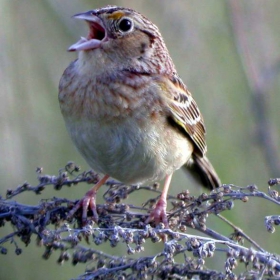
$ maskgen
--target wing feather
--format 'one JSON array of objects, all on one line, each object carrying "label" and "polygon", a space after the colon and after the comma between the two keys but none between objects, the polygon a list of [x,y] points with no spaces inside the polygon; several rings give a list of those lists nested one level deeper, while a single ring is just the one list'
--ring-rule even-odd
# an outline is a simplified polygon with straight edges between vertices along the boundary
[{"label": "wing feather", "polygon": [[185,130],[185,131],[193,141],[200,154],[203,155],[206,153],[207,148],[205,138],[206,131],[205,128],[203,118],[194,99],[180,78],[175,74],[169,79],[171,83],[170,88],[169,86],[164,90],[167,90],[168,101],[168,105],[170,109],[171,116],[175,123]]}]

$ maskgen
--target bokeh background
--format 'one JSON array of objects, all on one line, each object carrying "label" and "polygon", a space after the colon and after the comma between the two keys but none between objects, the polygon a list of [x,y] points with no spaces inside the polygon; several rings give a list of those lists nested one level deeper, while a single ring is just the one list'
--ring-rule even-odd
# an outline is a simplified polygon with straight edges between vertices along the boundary
[{"label": "bokeh background", "polygon": [[[280,2],[276,0],[199,0],[164,0],[142,1],[130,0],[92,1],[47,0],[43,1],[31,0],[0,0],[0,131],[0,195],[5,196],[6,189],[13,188],[26,181],[36,184],[35,168],[41,166],[46,174],[54,174],[70,160],[75,161],[84,171],[89,168],[85,162],[75,149],[68,136],[61,116],[57,99],[58,83],[63,71],[71,61],[75,59],[77,53],[68,53],[66,48],[87,34],[86,24],[70,18],[73,14],[109,4],[129,7],[138,10],[158,25],[179,73],[194,96],[204,116],[207,130],[208,155],[224,183],[230,183],[241,186],[256,184],[261,190],[266,191],[268,178],[280,176],[280,163],[279,159],[280,137],[279,124],[280,92]],[[84,271],[85,267],[81,265],[73,268],[69,263],[61,267],[56,264],[56,254],[48,261],[44,261],[41,257],[43,249],[32,245],[25,248],[20,256],[14,255],[14,246],[8,246],[9,252],[7,256],[0,255],[0,280],[17,279],[68,279],[76,277]],[[263,220],[264,215],[277,214],[277,208],[269,205],[259,199],[251,199],[246,206],[236,202],[234,213],[229,212],[228,217],[269,251],[280,253],[279,242],[279,230],[272,235],[266,232]],[[80,186],[80,189],[69,188],[56,192],[50,188],[40,197],[33,194],[23,194],[15,199],[23,203],[36,204],[40,198],[58,196],[76,199],[83,195],[88,186]],[[193,181],[187,180],[184,173],[178,171],[172,183],[171,193],[175,194],[187,188],[194,194],[203,191],[194,187]],[[0,238],[9,233],[12,229],[0,227]],[[142,204],[140,197],[136,203]]]}]

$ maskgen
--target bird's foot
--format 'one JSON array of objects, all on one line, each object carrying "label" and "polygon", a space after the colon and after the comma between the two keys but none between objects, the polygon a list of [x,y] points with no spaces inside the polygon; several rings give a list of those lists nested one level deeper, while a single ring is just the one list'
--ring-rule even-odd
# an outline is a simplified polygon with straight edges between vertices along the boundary
[{"label": "bird's foot", "polygon": [[151,212],[147,220],[146,219],[146,223],[149,223],[153,221],[157,224],[162,223],[164,224],[165,228],[169,228],[169,225],[166,212],[166,208],[167,204],[166,200],[160,197],[160,198],[155,207]]},{"label": "bird's foot", "polygon": [[67,219],[68,219],[72,218],[75,213],[81,208],[82,208],[82,224],[83,226],[87,224],[87,212],[89,208],[92,212],[93,216],[93,221],[97,222],[98,220],[98,216],[96,208],[96,193],[97,193],[94,189],[90,189],[85,195],[74,207],[69,213],[67,217]]}]

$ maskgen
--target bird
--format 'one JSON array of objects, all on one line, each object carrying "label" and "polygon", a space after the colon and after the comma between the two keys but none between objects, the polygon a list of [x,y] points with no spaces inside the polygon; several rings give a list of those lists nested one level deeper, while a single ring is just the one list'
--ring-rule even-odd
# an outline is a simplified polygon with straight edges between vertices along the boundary
[{"label": "bird", "polygon": [[206,156],[207,147],[205,137],[206,132],[203,118],[192,95],[178,74],[158,27],[142,14],[130,8],[114,6],[107,6],[77,14],[72,17],[86,22],[89,29],[88,35],[69,47],[68,51],[78,53],[77,58],[65,70],[60,80],[58,97],[61,111],[68,131],[76,147],[92,169],[103,176],[70,211],[70,217],[82,207],[82,220],[86,222],[88,211],[92,211],[93,219],[98,220],[96,205],[96,193],[110,177],[127,185],[164,180],[163,190],[154,208],[150,212],[146,222],[162,223],[168,229],[168,217],[166,212],[168,191],[173,173],[182,167],[186,168],[201,184],[211,190],[220,186],[221,182],[214,168]]}]

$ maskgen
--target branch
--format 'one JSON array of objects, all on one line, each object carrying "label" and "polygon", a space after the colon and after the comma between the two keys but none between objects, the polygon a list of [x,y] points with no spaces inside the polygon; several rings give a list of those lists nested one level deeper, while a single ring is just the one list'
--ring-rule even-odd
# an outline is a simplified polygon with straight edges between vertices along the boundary
[{"label": "branch", "polygon": [[[99,276],[99,279],[145,279],[149,276],[157,277],[161,279],[183,279],[195,276],[205,279],[218,279],[233,278],[238,276],[247,278],[275,276],[280,275],[280,262],[279,257],[266,251],[239,228],[221,216],[221,213],[227,210],[234,211],[234,202],[243,203],[248,201],[249,197],[253,199],[259,198],[279,206],[280,200],[277,192],[271,188],[279,183],[280,179],[270,179],[268,193],[260,192],[256,186],[239,187],[232,185],[224,185],[208,194],[202,194],[197,197],[191,195],[189,191],[185,191],[174,197],[168,197],[172,207],[168,214],[170,229],[164,229],[164,225],[144,224],[149,212],[155,203],[159,195],[158,184],[151,186],[127,186],[112,180],[106,183],[108,189],[104,195],[105,204],[99,204],[97,208],[99,219],[97,225],[90,219],[84,228],[81,223],[81,212],[77,212],[70,222],[65,218],[78,201],[73,201],[63,198],[55,198],[41,200],[38,205],[25,205],[9,199],[29,190],[39,195],[48,187],[52,187],[59,191],[62,187],[77,187],[82,183],[92,184],[98,180],[98,175],[91,171],[81,172],[78,166],[71,162],[64,168],[60,169],[57,176],[44,175],[41,168],[37,168],[38,185],[34,186],[27,183],[22,184],[14,190],[7,190],[8,199],[0,198],[0,225],[12,224],[14,231],[6,236],[0,237],[0,251],[3,255],[8,253],[5,243],[9,242],[14,244],[16,254],[20,254],[22,250],[17,243],[18,239],[27,246],[31,241],[31,235],[37,235],[37,244],[45,248],[42,258],[47,259],[56,251],[60,252],[58,259],[60,264],[71,259],[73,265],[80,263],[87,263],[86,273],[79,276],[76,280],[93,279]],[[130,205],[123,203],[129,194],[141,191],[148,191],[156,195],[141,206]],[[229,238],[223,233],[212,230],[207,224],[209,216],[217,217],[232,228],[232,233]],[[112,255],[112,251],[107,253],[95,247],[107,243],[113,248],[117,246],[125,246],[127,250],[127,255]],[[151,256],[137,257],[138,253],[145,254],[145,248],[149,243],[162,242],[162,250]],[[264,218],[268,232],[273,232],[276,226],[280,224],[280,216],[272,215]],[[208,258],[218,258],[219,254],[224,257],[224,271],[218,271],[207,263]],[[245,264],[242,272],[235,272],[236,265]],[[193,229],[198,233],[192,235],[186,233],[188,227]],[[82,241],[86,241],[88,246],[82,246]],[[245,239],[248,244],[244,245]],[[95,244],[93,249],[91,243]]]}]

